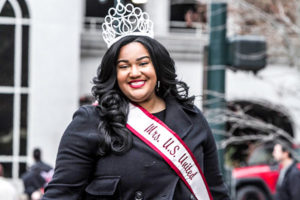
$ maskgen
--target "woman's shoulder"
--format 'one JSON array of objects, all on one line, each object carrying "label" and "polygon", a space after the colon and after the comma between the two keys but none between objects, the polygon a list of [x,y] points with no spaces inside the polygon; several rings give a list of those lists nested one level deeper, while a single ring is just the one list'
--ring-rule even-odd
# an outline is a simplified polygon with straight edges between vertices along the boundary
[{"label": "woman's shoulder", "polygon": [[172,110],[178,108],[182,109],[188,116],[192,118],[196,118],[200,117],[200,118],[204,119],[204,117],[201,111],[194,103],[190,104],[183,103],[177,100],[175,97],[170,96],[165,99],[167,106],[168,109],[169,107],[171,111]]},{"label": "woman's shoulder", "polygon": [[206,128],[209,129],[208,121],[207,120],[203,112],[194,104],[192,105],[181,105],[183,109],[185,112],[194,123],[201,124],[201,126]]},{"label": "woman's shoulder", "polygon": [[189,105],[182,105],[181,103],[181,106],[185,112],[189,114],[190,115],[197,117],[203,117],[203,113],[202,112],[195,104]]},{"label": "woman's shoulder", "polygon": [[91,149],[96,151],[98,143],[98,139],[97,137],[99,130],[98,132],[99,118],[96,114],[97,110],[92,106],[82,106],[77,109],[73,115],[73,118],[65,130],[62,136],[60,143],[60,148],[62,149],[66,147],[73,149],[86,148],[86,151],[92,150]]},{"label": "woman's shoulder", "polygon": [[84,106],[80,106],[77,111],[73,114],[73,121],[75,120],[77,121],[86,120],[92,123],[92,122],[99,121],[99,114],[96,106],[92,105],[82,105]]},{"label": "woman's shoulder", "polygon": [[73,119],[79,115],[79,116],[83,116],[88,117],[98,116],[98,111],[96,106],[94,105],[83,105],[79,107],[75,112],[73,116]]},{"label": "woman's shoulder", "polygon": [[76,134],[84,136],[86,136],[93,132],[97,132],[97,128],[99,124],[100,120],[99,115],[98,116],[97,111],[96,106],[90,105],[83,105],[85,106],[80,106],[77,110],[73,115],[72,120],[68,126],[65,132],[65,134]]}]

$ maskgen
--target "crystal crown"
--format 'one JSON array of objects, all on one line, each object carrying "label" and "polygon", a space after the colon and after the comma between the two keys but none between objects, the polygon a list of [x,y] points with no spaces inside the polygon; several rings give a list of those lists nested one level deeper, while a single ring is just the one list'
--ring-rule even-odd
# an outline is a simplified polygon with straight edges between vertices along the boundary
[{"label": "crystal crown", "polygon": [[149,18],[149,14],[142,11],[139,7],[135,7],[131,4],[127,4],[125,7],[119,0],[115,8],[110,8],[108,11],[108,15],[106,16],[102,25],[102,35],[104,40],[107,44],[108,48],[117,41],[122,38],[129,35],[137,35],[148,36],[153,38],[153,22]]}]

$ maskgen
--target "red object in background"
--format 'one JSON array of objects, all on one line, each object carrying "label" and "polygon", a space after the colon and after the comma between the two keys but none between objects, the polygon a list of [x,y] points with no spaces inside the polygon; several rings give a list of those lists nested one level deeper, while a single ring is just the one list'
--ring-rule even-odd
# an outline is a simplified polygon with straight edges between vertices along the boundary
[{"label": "red object in background", "polygon": [[256,166],[252,166],[237,168],[234,169],[232,173],[233,178],[237,181],[239,181],[249,179],[253,179],[251,180],[257,179],[263,182],[265,185],[269,190],[272,195],[274,195],[276,190],[276,184],[279,174],[279,173],[278,169],[271,167],[268,165],[260,165]]},{"label": "red object in background", "polygon": [[[268,164],[264,164],[271,156],[273,145],[264,145],[260,147],[255,149],[252,153],[250,160],[252,160],[249,166],[234,168],[232,172],[233,184],[233,190],[235,194],[233,194],[235,200],[272,200],[276,192],[276,185],[279,174],[280,166],[276,165]],[[297,166],[300,171],[300,163],[298,163]]]}]

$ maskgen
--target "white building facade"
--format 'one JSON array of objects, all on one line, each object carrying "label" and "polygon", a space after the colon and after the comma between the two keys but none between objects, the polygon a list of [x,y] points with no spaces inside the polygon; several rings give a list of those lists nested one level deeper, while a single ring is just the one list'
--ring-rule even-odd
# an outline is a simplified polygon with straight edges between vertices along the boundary
[{"label": "white building facade", "polygon": [[[0,0],[0,38],[1,56],[0,63],[2,70],[0,90],[1,110],[1,118],[7,120],[1,122],[0,140],[1,144],[0,163],[4,165],[5,175],[17,180],[20,176],[32,162],[32,150],[37,147],[42,149],[44,161],[54,164],[59,141],[65,128],[71,119],[73,112],[78,108],[79,90],[80,48],[80,37],[82,25],[84,2],[79,0],[58,1],[54,0]],[[6,51],[10,52],[7,56],[2,53]]]}]

